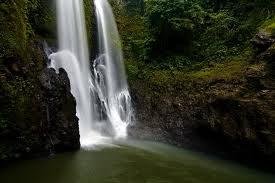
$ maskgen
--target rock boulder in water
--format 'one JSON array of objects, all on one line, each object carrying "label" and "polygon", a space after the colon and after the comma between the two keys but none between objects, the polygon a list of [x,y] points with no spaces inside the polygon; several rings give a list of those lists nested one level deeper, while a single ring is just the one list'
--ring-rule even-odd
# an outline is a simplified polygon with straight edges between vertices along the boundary
[{"label": "rock boulder in water", "polygon": [[75,108],[76,104],[74,99],[70,91],[70,83],[66,73],[62,68],[57,75],[53,69],[45,69],[42,73],[40,77],[40,81],[43,88],[43,104],[46,110],[46,123],[49,128],[48,135],[50,139],[53,150],[62,151],[72,149],[78,149],[80,145],[79,142],[78,118],[75,116],[76,112]]}]

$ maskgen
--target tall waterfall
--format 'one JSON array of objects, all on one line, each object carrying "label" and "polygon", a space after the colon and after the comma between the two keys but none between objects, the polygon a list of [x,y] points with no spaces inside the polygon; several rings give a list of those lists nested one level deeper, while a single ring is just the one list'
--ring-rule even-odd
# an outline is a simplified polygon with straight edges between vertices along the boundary
[{"label": "tall waterfall", "polygon": [[106,139],[117,138],[125,138],[127,135],[127,127],[132,118],[132,113],[131,100],[128,89],[123,62],[123,58],[120,44],[120,40],[113,14],[110,6],[106,0],[95,0],[98,30],[98,57],[90,64],[87,40],[87,34],[85,24],[85,18],[82,0],[57,0],[57,12],[59,51],[48,56],[51,61],[49,67],[53,68],[58,72],[60,68],[65,69],[69,78],[71,87],[71,91],[76,100],[77,115],[79,119],[80,141],[83,147],[101,143]]},{"label": "tall waterfall", "polygon": [[124,65],[121,44],[116,23],[114,17],[111,7],[107,0],[94,0],[96,11],[98,34],[98,57],[94,63],[94,72],[97,90],[99,91],[102,101],[104,105],[107,110],[107,116],[110,123],[113,128],[113,135],[116,137],[127,137],[127,126],[131,121],[133,111],[132,111],[130,94],[129,94]]}]

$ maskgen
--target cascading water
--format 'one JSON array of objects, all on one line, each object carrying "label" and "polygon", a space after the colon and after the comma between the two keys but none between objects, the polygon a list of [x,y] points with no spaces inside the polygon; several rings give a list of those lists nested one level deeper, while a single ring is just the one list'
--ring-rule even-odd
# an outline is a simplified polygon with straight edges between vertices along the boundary
[{"label": "cascading water", "polygon": [[96,11],[98,34],[98,57],[94,63],[94,67],[95,85],[96,89],[100,95],[99,96],[103,105],[106,110],[107,117],[112,127],[114,137],[127,137],[127,126],[131,123],[133,112],[131,105],[131,100],[128,88],[123,60],[123,56],[120,42],[120,38],[118,32],[117,27],[111,7],[107,0],[94,0]]},{"label": "cascading water", "polygon": [[97,14],[99,49],[99,56],[90,67],[90,65],[84,15],[83,4],[83,0],[57,0],[57,11],[59,52],[48,55],[51,62],[49,66],[57,71],[61,68],[65,69],[70,80],[71,87],[71,91],[76,100],[77,115],[79,119],[80,139],[82,147],[98,144],[111,137],[118,138],[123,138],[127,136],[127,126],[131,121],[133,112],[131,106],[131,101],[129,93],[124,69],[122,52],[119,44],[120,40],[111,8],[107,1],[103,0],[95,0]]},{"label": "cascading water", "polygon": [[81,143],[85,137],[86,138],[92,129],[93,113],[91,96],[89,90],[89,80],[91,75],[89,68],[89,58],[85,24],[84,17],[83,4],[82,0],[57,0],[57,12],[58,34],[59,51],[50,55],[51,62],[50,67],[54,68],[58,72],[59,68],[64,68],[68,74],[70,81],[71,87],[71,91],[76,100],[77,105],[76,107],[77,111],[77,115],[79,119],[79,128],[81,136]]}]

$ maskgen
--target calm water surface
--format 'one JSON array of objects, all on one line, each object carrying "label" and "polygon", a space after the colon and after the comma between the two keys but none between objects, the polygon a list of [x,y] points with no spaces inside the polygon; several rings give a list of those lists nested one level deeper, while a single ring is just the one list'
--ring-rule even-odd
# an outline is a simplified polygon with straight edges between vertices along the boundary
[{"label": "calm water surface", "polygon": [[57,155],[53,157],[45,159],[27,160],[12,164],[7,167],[0,169],[0,183],[275,183],[275,175],[267,174],[255,170],[242,167],[233,163],[216,159],[194,152],[180,149],[167,145],[151,142],[129,141],[121,143],[114,147],[99,148],[91,150],[83,150],[73,153],[68,153]]}]

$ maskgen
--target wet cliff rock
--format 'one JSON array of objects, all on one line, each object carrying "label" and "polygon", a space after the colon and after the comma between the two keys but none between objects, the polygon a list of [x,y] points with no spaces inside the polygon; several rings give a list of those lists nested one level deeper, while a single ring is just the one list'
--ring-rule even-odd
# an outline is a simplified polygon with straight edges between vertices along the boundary
[{"label": "wet cliff rock", "polygon": [[79,148],[79,143],[78,120],[76,116],[76,106],[75,101],[70,92],[70,84],[66,74],[62,69],[57,75],[53,69],[48,69],[46,64],[48,60],[45,56],[41,42],[45,40],[51,45],[55,45],[56,40],[55,33],[55,14],[52,7],[50,1],[35,0],[30,2],[25,0],[0,1],[0,21],[1,25],[0,32],[0,131],[0,165],[5,161],[42,155],[47,155],[58,152],[74,150]]},{"label": "wet cliff rock", "polygon": [[[187,77],[188,74],[181,76],[179,81],[176,81],[178,76],[172,73],[168,78],[169,84],[164,84],[164,80],[160,81],[160,85],[150,81],[142,80],[136,80],[130,83],[134,102],[136,110],[137,122],[129,128],[131,136],[143,139],[156,140],[173,144],[183,147],[216,154],[228,158],[256,165],[272,168],[275,164],[275,98],[274,61],[274,45],[270,43],[271,37],[264,40],[260,38],[261,45],[258,40],[254,42],[256,56],[237,72],[227,76],[227,72],[230,72],[235,68],[223,69],[228,66],[218,66],[222,69],[217,74],[210,69],[209,73],[214,73],[212,77],[206,76],[207,70],[202,72],[203,78]],[[267,45],[264,50],[262,45]],[[259,39],[258,35],[255,39]]]},{"label": "wet cliff rock", "polygon": [[67,74],[64,70],[60,69],[58,74],[52,69],[45,69],[41,74],[40,78],[40,82],[42,86],[42,97],[43,95],[42,105],[44,108],[44,114],[46,118],[45,123],[49,131],[47,132],[53,149],[56,151],[77,150],[80,146],[79,137],[78,119],[76,116],[76,103],[70,91],[70,83]]},{"label": "wet cliff rock", "polygon": [[255,36],[251,41],[252,44],[254,49],[256,52],[256,54],[259,54],[265,52],[275,41],[275,39],[266,32],[262,31],[262,32],[257,33]]},{"label": "wet cliff rock", "polygon": [[[136,83],[132,86],[133,98],[135,105],[137,122],[129,128],[129,132],[132,137],[150,140],[155,140],[201,151],[219,155],[231,159],[235,159],[256,165],[259,164],[269,167],[274,166],[275,142],[275,131],[274,127],[275,121],[275,89],[270,85],[265,86],[264,83],[269,83],[263,77],[259,75],[262,71],[256,75],[248,75],[241,80],[229,81],[220,80],[203,83],[191,81],[184,83],[180,83],[176,88],[160,89],[153,90],[154,95],[150,95],[140,92],[145,87],[144,82]],[[259,85],[263,88],[254,88],[255,85]]]},{"label": "wet cliff rock", "polygon": [[65,70],[60,70],[58,75],[53,69],[46,68],[46,59],[41,49],[33,44],[35,51],[30,60],[25,64],[19,59],[10,63],[16,64],[15,68],[8,65],[2,65],[1,75],[0,92],[1,97],[0,104],[0,113],[1,117],[0,126],[0,161],[5,161],[42,155],[49,155],[58,152],[77,150],[80,146],[79,140],[78,119],[76,116],[76,104],[74,99],[70,92],[70,84]]}]

